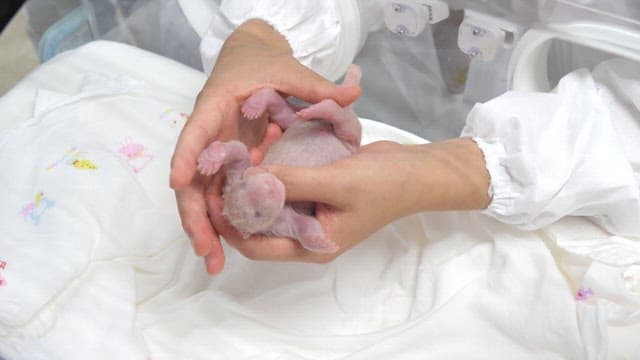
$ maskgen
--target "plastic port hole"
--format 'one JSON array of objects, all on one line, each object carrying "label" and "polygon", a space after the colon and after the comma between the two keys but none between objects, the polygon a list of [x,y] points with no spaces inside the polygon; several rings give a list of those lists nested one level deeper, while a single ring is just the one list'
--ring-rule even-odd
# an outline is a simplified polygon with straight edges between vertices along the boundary
[{"label": "plastic port hole", "polygon": [[505,45],[510,46],[514,44],[515,36],[516,35],[512,32],[503,30],[505,33],[504,41]]}]

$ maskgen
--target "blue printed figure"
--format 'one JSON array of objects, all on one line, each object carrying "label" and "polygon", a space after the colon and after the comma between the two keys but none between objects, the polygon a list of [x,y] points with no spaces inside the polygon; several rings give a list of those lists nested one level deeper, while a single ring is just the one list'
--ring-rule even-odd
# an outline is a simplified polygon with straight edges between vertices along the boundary
[{"label": "blue printed figure", "polygon": [[34,225],[38,225],[42,216],[47,210],[55,205],[55,202],[44,196],[44,192],[40,191],[35,197],[34,201],[24,206],[20,212],[26,222],[29,218],[33,221]]}]

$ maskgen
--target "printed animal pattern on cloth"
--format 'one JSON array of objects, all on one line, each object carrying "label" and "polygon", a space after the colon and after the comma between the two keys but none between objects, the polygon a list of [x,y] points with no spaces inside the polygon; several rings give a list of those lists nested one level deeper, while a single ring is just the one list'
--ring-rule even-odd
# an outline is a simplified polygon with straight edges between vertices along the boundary
[{"label": "printed animal pattern on cloth", "polygon": [[130,138],[126,138],[122,144],[119,147],[117,151],[126,161],[131,168],[136,173],[140,172],[154,157],[144,145],[135,142]]},{"label": "printed animal pattern on cloth", "polygon": [[183,125],[188,119],[189,114],[181,112],[171,108],[167,108],[161,113],[159,117],[161,121],[167,123],[170,128],[175,128],[179,125]]},{"label": "printed animal pattern on cloth", "polygon": [[594,295],[594,291],[591,288],[585,289],[581,287],[580,287],[577,293],[576,298],[577,301],[582,301],[587,300]]},{"label": "printed animal pattern on cloth", "polygon": [[36,227],[39,224],[42,217],[47,210],[51,208],[55,205],[55,201],[48,198],[43,194],[45,193],[41,191],[36,194],[33,202],[31,202],[25,205],[20,212],[26,222],[27,221],[31,220]]},{"label": "printed animal pattern on cloth", "polygon": [[91,161],[85,158],[86,152],[81,151],[76,147],[72,147],[66,151],[64,155],[56,161],[46,167],[46,171],[51,172],[61,164],[73,167],[73,168],[81,170],[97,170],[97,166]]},{"label": "printed animal pattern on cloth", "polygon": [[[2,271],[0,271],[0,287],[3,286],[5,286],[7,283],[6,279],[3,276]],[[0,270],[5,270],[7,264],[5,261],[1,260],[0,261]]]}]

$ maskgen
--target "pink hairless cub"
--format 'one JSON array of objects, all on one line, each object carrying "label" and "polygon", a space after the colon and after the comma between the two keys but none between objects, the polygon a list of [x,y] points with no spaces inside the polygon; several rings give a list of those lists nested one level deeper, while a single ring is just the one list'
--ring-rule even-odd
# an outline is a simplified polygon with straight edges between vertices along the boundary
[{"label": "pink hairless cub", "polygon": [[[219,171],[222,166],[226,166],[226,183],[223,190],[224,204],[223,216],[245,237],[258,234],[296,239],[308,250],[318,252],[336,252],[339,246],[324,236],[323,228],[314,216],[316,204],[305,202],[285,202],[285,187],[277,178],[260,167],[252,167],[248,151],[244,144],[238,141],[222,142],[216,141],[209,145],[198,157],[198,170],[205,175],[212,175]],[[241,108],[243,116],[249,120],[256,119],[267,112],[271,121],[279,125],[284,131],[281,139],[270,147],[263,160],[262,165],[275,164],[312,167],[328,164],[348,156],[360,148],[361,126],[351,106],[342,109],[335,101],[327,99],[296,112],[284,98],[271,88],[262,88],[248,98]],[[344,80],[345,85],[358,85],[362,74],[357,66],[351,65]]]}]

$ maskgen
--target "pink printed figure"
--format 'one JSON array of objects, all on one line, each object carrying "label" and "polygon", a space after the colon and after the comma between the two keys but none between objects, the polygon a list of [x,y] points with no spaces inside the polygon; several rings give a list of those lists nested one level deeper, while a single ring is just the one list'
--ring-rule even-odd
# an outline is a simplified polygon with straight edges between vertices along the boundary
[{"label": "pink printed figure", "polygon": [[128,137],[123,144],[119,147],[118,151],[126,160],[129,165],[133,170],[136,173],[140,172],[154,157],[154,155],[150,154],[145,146],[141,144],[135,143]]},{"label": "pink printed figure", "polygon": [[576,296],[576,300],[581,301],[587,300],[589,298],[594,295],[594,291],[590,288],[589,288],[585,290],[584,288],[580,287]]},{"label": "pink printed figure", "polygon": [[[0,286],[2,286],[6,285],[6,281],[2,276],[0,273]],[[0,261],[0,269],[4,270],[6,267],[6,262],[4,261]]]},{"label": "pink printed figure", "polygon": [[[226,183],[223,189],[224,205],[223,214],[245,239],[254,233],[296,239],[308,250],[318,252],[334,252],[338,250],[338,245],[326,238],[321,225],[314,216],[316,204],[311,202],[297,202],[285,203],[285,188],[281,181],[260,167],[252,167],[248,150],[243,143],[236,141],[224,142],[214,141],[198,157],[198,170],[204,175],[216,174],[224,164],[226,171]],[[241,108],[243,116],[249,120],[257,119],[267,112],[270,119],[284,130],[281,139],[270,147],[263,160],[262,165],[275,164],[314,167],[334,162],[350,155],[360,147],[361,125],[351,106],[342,109],[334,100],[324,100],[296,112],[284,98],[271,88],[263,88],[248,98]],[[344,81],[345,85],[358,85],[362,74],[357,66],[351,65]]]}]

